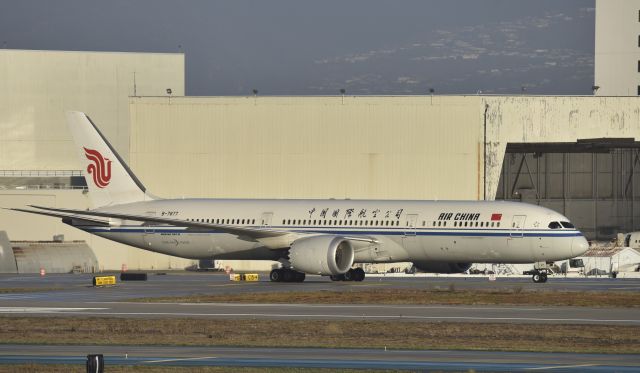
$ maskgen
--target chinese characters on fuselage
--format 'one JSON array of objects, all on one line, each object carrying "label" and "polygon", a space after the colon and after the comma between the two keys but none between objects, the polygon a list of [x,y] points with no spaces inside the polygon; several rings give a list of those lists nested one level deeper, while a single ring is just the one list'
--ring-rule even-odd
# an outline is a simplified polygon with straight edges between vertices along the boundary
[{"label": "chinese characters on fuselage", "polygon": [[[350,208],[344,210],[341,215],[341,209],[333,209],[330,214],[332,218],[339,219],[342,215],[342,219],[349,219],[353,217],[355,210],[354,208]],[[372,218],[376,218],[383,212],[379,209],[363,209],[365,208],[359,210],[357,214],[357,218],[363,218],[361,219]],[[394,217],[399,220],[401,217],[404,209],[397,209],[395,210],[387,210],[384,214],[384,218],[388,219]],[[326,219],[329,212],[329,208],[323,208],[320,212],[318,217],[322,219]],[[308,210],[310,220],[318,210],[314,207]]]}]

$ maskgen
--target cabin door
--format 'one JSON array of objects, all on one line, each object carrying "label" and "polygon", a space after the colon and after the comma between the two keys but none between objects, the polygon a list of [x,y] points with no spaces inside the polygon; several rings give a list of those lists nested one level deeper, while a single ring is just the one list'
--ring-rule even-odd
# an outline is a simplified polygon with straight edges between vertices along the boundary
[{"label": "cabin door", "polygon": [[525,224],[526,216],[524,215],[514,215],[511,223],[510,232],[510,237],[515,238],[522,238],[523,236],[524,224]]},{"label": "cabin door", "polygon": [[512,260],[520,261],[526,258],[530,258],[532,254],[537,257],[534,252],[537,249],[531,244],[531,240],[523,239],[523,232],[526,219],[526,215],[515,215],[512,219],[511,224],[509,227],[509,236],[507,239],[507,245],[508,249],[506,253],[504,253],[504,257],[509,258]]},{"label": "cabin door", "polygon": [[263,227],[267,227],[271,225],[273,214],[272,212],[263,212],[260,221],[260,225]]},{"label": "cabin door", "polygon": [[405,226],[403,238],[403,245],[406,250],[410,251],[419,249],[419,244],[418,239],[416,236],[416,227],[418,219],[418,214],[408,214]]},{"label": "cabin door", "polygon": [[[155,223],[145,222],[143,225],[143,241],[146,246],[149,247],[153,246],[154,242],[155,227]],[[144,215],[151,218],[156,218],[156,211],[146,211]]]}]

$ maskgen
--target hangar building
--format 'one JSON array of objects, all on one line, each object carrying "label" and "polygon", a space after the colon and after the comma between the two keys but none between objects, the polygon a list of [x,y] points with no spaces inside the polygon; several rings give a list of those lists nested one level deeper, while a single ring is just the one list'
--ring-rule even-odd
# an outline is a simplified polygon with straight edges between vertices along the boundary
[{"label": "hangar building", "polygon": [[131,166],[154,194],[168,197],[273,198],[430,199],[502,199],[521,200],[546,206],[565,214],[591,239],[610,239],[617,233],[640,229],[640,159],[640,103],[636,97],[480,96],[466,96],[255,97],[138,97],[130,99],[131,127]]},{"label": "hangar building", "polygon": [[[591,239],[608,240],[620,232],[640,231],[640,103],[635,95],[640,82],[634,65],[640,61],[634,42],[640,34],[639,1],[596,1],[596,96],[433,96],[237,97],[184,97],[184,54],[0,50],[0,207],[23,207],[29,204],[90,208],[82,175],[65,122],[64,111],[71,109],[88,113],[142,181],[155,194],[165,197],[441,199],[509,199],[541,204],[567,215]],[[16,240],[49,240],[60,233],[70,240],[85,240],[94,251],[101,269],[162,269],[187,267],[190,261],[134,249],[71,229],[56,219],[0,210],[0,227]]]},{"label": "hangar building", "polygon": [[640,0],[596,0],[595,29],[595,59],[594,94],[605,96],[627,96],[640,95]]}]

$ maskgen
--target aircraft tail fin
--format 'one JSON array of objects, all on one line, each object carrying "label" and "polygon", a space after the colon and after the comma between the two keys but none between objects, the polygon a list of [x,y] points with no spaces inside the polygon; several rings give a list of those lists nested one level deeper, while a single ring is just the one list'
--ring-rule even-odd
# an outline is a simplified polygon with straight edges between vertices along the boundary
[{"label": "aircraft tail fin", "polygon": [[85,179],[89,189],[89,197],[94,207],[135,202],[154,199],[147,192],[144,186],[127,165],[97,127],[85,113],[70,110],[67,114],[67,122],[78,152],[83,169]]}]

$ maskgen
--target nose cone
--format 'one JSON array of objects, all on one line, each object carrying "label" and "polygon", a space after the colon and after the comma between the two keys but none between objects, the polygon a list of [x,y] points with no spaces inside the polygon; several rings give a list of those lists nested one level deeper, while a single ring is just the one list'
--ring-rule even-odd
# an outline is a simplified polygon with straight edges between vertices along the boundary
[{"label": "nose cone", "polygon": [[573,256],[579,256],[583,254],[588,250],[589,246],[588,242],[587,241],[584,236],[580,236],[582,237],[575,237],[572,242],[571,249]]}]

